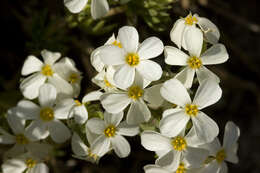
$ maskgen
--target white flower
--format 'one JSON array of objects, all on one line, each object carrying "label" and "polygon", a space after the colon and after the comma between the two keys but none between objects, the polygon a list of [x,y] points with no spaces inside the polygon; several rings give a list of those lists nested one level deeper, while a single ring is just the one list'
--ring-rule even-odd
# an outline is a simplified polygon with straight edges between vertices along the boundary
[{"label": "white flower", "polygon": [[[102,46],[97,48],[91,53],[91,57],[90,58],[92,66],[94,67],[96,71],[100,72],[104,70],[104,69],[108,67],[108,66],[103,63],[100,56],[100,50],[105,46]],[[120,47],[118,48],[122,48],[122,46],[118,39],[115,38],[114,33],[107,41],[104,45],[114,45]]]},{"label": "white flower", "polygon": [[100,99],[100,97],[103,93],[99,91],[94,91],[89,93],[84,96],[81,102],[78,100],[74,100],[72,99],[67,101],[71,103],[70,105],[66,105],[68,106],[72,107],[71,108],[69,116],[70,117],[74,116],[75,120],[76,123],[83,124],[87,121],[88,117],[88,112],[85,106],[85,104],[91,101],[96,101]]},{"label": "white flower", "polygon": [[[144,101],[144,98],[146,94],[146,90],[145,88],[147,85],[139,74],[137,74],[135,79],[134,84],[127,89],[120,91],[116,91],[105,93],[100,97],[101,102],[102,106],[106,109],[107,112],[114,113],[118,113],[122,111],[130,104],[130,107],[128,111],[126,120],[128,124],[139,124],[143,122],[148,122],[151,117],[151,113],[149,109]],[[152,98],[155,99],[157,98]]]},{"label": "white flower", "polygon": [[226,50],[225,46],[221,44],[216,44],[207,50],[201,55],[202,48],[203,42],[203,34],[199,29],[195,28],[196,29],[188,30],[185,35],[184,39],[187,45],[187,49],[190,55],[188,55],[179,49],[174,47],[168,46],[165,47],[165,62],[170,65],[185,66],[183,70],[176,75],[176,78],[180,80],[188,89],[192,86],[195,71],[197,76],[200,83],[204,80],[208,78],[214,78],[218,83],[220,79],[203,65],[210,65],[224,63],[229,57]]},{"label": "white flower", "polygon": [[122,158],[127,157],[130,153],[130,146],[128,142],[123,136],[134,136],[138,134],[139,130],[138,126],[129,125],[125,122],[120,122],[123,118],[123,112],[121,112],[117,114],[112,114],[105,112],[104,115],[104,121],[100,119],[96,118],[91,118],[93,119],[88,120],[87,124],[86,124],[88,128],[92,133],[99,134],[99,137],[94,141],[92,145],[93,145],[92,151],[93,153],[97,153],[97,155],[103,155],[109,151],[111,147],[120,158]]},{"label": "white flower", "polygon": [[175,23],[170,33],[170,37],[173,42],[177,45],[179,49],[182,47],[186,50],[187,50],[187,44],[184,39],[187,32],[189,30],[196,28],[196,23],[204,33],[205,35],[206,41],[212,44],[216,44],[218,42],[220,35],[219,31],[215,24],[214,24],[209,20],[208,19],[203,17],[199,17],[197,14],[193,15],[190,13],[189,15],[184,18],[178,19]]},{"label": "white flower", "polygon": [[162,106],[165,100],[164,99],[161,95],[160,92],[160,90],[162,86],[162,84],[156,84],[158,85],[154,85],[150,87],[145,90],[144,100],[148,102],[148,106],[154,109],[158,109],[161,105]]},{"label": "white flower", "polygon": [[22,68],[22,75],[24,76],[31,75],[24,79],[20,85],[20,88],[24,96],[29,99],[35,99],[39,94],[39,89],[45,82],[50,83],[54,85],[59,93],[63,93],[67,95],[72,95],[73,93],[73,89],[71,85],[69,83],[56,73],[55,66],[55,62],[61,57],[60,53],[55,53],[45,50],[44,49],[41,53],[42,57],[43,57],[44,63],[34,56],[32,55],[28,56]]},{"label": "white flower", "polygon": [[55,104],[56,100],[57,93],[55,87],[50,84],[45,84],[40,87],[39,94],[39,102],[40,106],[39,106],[32,102],[27,100],[23,100],[18,103],[17,108],[17,115],[23,119],[29,120],[33,120],[28,127],[28,133],[31,138],[38,139],[44,139],[50,135],[53,140],[58,143],[64,142],[70,138],[70,130],[58,119],[67,119],[71,107],[63,103]]},{"label": "white flower", "polygon": [[110,91],[117,90],[116,84],[114,82],[113,78],[115,71],[113,67],[111,66],[108,67],[100,72],[93,78],[92,77],[92,82],[98,85],[100,88],[105,90],[106,91]]},{"label": "white flower", "polygon": [[[109,6],[107,0],[91,0],[91,14],[94,19],[100,18],[104,16],[109,10]],[[64,0],[65,7],[66,6],[69,10],[70,12],[74,13],[78,13],[82,11],[85,7],[88,1],[89,0]]]},{"label": "white flower", "polygon": [[57,63],[55,65],[55,70],[59,76],[60,76],[64,79],[69,83],[70,83],[72,87],[74,92],[73,91],[73,96],[76,97],[79,95],[81,86],[80,87],[81,79],[82,79],[81,72],[77,69],[73,60],[67,57],[62,59]]},{"label": "white flower", "polygon": [[237,141],[240,135],[240,131],[238,127],[232,122],[228,121],[225,127],[224,139],[223,142],[223,146],[221,146],[218,138],[214,138],[216,139],[211,143],[203,146],[210,151],[210,155],[215,159],[208,163],[202,171],[202,173],[226,173],[228,172],[228,168],[226,163],[224,162],[227,161],[233,163],[238,163],[238,157],[236,153],[237,153],[238,146]]},{"label": "white flower", "polygon": [[39,158],[28,153],[18,157],[7,160],[2,164],[2,169],[3,173],[48,173],[49,171],[49,170],[46,164],[42,162]]},{"label": "white flower", "polygon": [[166,100],[179,106],[179,108],[165,110],[164,117],[160,122],[160,128],[162,133],[171,136],[175,136],[183,130],[190,119],[193,122],[194,131],[198,137],[199,140],[197,141],[198,145],[200,144],[207,143],[211,142],[219,133],[219,129],[217,125],[213,120],[200,110],[213,104],[217,102],[221,97],[222,91],[218,84],[213,80],[204,80],[199,87],[192,102],[191,99],[186,89],[182,83],[176,79],[173,79],[166,81],[161,89],[161,94]]},{"label": "white flower", "polygon": [[160,79],[162,72],[160,65],[150,60],[150,59],[158,56],[162,53],[163,49],[163,44],[161,40],[156,37],[151,37],[146,39],[139,46],[139,36],[137,30],[133,27],[129,26],[125,26],[120,28],[118,33],[118,37],[119,41],[122,46],[122,48],[112,45],[107,45],[100,49],[99,55],[104,64],[115,66],[117,66],[117,68],[114,76],[114,80],[117,86],[121,88],[127,88],[132,85],[134,80],[136,71],[140,73],[143,78],[149,81],[154,81]]},{"label": "white flower", "polygon": [[10,134],[4,130],[0,127],[0,143],[5,144],[14,144],[14,145],[10,150],[6,151],[5,156],[8,157],[12,157],[28,152],[40,154],[43,156],[48,154],[49,150],[51,149],[49,145],[35,142],[35,139],[30,138],[30,136],[28,133],[28,128],[25,128],[25,120],[23,120],[17,117],[15,108],[13,108],[8,110],[8,113],[6,119],[14,134],[15,135]]},{"label": "white flower", "polygon": [[196,134],[191,131],[185,136],[184,134],[185,130],[183,130],[180,134],[172,138],[159,133],[154,131],[144,131],[141,135],[141,143],[144,147],[145,149],[161,153],[155,163],[161,166],[172,170],[172,172],[176,171],[182,162],[185,160],[194,168],[200,168],[203,163],[207,157],[208,155],[208,151],[204,149],[196,148],[195,149],[196,144],[193,143],[193,139],[196,138]]}]

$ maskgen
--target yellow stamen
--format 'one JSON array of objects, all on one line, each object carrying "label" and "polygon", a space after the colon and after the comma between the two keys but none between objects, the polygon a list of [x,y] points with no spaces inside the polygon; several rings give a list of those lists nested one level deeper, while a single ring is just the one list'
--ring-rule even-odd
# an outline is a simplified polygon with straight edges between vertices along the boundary
[{"label": "yellow stamen", "polygon": [[91,149],[88,149],[88,155],[87,156],[92,158],[96,161],[98,158],[98,156],[96,154],[92,153]]},{"label": "yellow stamen", "polygon": [[81,106],[83,104],[78,100],[74,100],[74,101],[76,105],[77,106]]},{"label": "yellow stamen", "polygon": [[125,59],[128,65],[129,64],[131,66],[135,66],[139,64],[140,60],[138,54],[134,53],[129,53],[126,55],[126,59]]},{"label": "yellow stamen", "polygon": [[43,75],[48,76],[52,76],[53,75],[53,71],[50,65],[47,64],[43,66],[41,72]]},{"label": "yellow stamen", "polygon": [[119,47],[119,48],[123,48],[122,47],[121,43],[115,40],[112,44]]},{"label": "yellow stamen", "polygon": [[185,24],[188,25],[192,25],[197,23],[198,21],[198,20],[194,15],[193,17],[190,13],[185,19]]},{"label": "yellow stamen", "polygon": [[107,87],[111,88],[112,86],[112,84],[105,78],[104,77],[104,82],[106,86]]},{"label": "yellow stamen", "polygon": [[174,138],[173,138],[171,143],[174,149],[178,151],[182,151],[186,149],[187,145],[186,141],[183,137],[179,136],[178,136]]},{"label": "yellow stamen", "polygon": [[54,119],[54,112],[52,108],[47,107],[42,109],[41,109],[40,113],[40,117],[42,120],[46,122],[50,121]]},{"label": "yellow stamen", "polygon": [[176,173],[185,173],[187,169],[185,167],[184,163],[180,163],[176,171]]},{"label": "yellow stamen", "polygon": [[113,125],[111,125],[107,127],[104,131],[105,136],[108,137],[114,137],[116,132],[116,127]]},{"label": "yellow stamen", "polygon": [[188,59],[187,64],[188,64],[190,68],[194,69],[198,69],[202,66],[202,62],[201,59],[195,56],[192,56]]},{"label": "yellow stamen", "polygon": [[28,168],[33,168],[36,164],[37,162],[34,160],[30,158],[25,161],[27,162],[25,162]]},{"label": "yellow stamen", "polygon": [[143,92],[143,88],[142,90],[139,86],[131,86],[128,90],[128,96],[134,100],[138,99],[143,96],[144,90]]},{"label": "yellow stamen", "polygon": [[20,134],[16,135],[16,140],[17,144],[28,144],[29,142],[29,141],[23,134]]},{"label": "yellow stamen", "polygon": [[187,115],[192,116],[197,116],[198,112],[199,112],[198,107],[197,105],[189,104],[188,103],[185,107],[185,111]]},{"label": "yellow stamen", "polygon": [[218,163],[222,163],[225,159],[226,157],[226,153],[224,149],[221,149],[221,150],[217,152],[216,157],[216,159]]},{"label": "yellow stamen", "polygon": [[72,83],[76,83],[79,79],[79,75],[76,73],[71,73],[71,75],[69,77],[69,82]]}]

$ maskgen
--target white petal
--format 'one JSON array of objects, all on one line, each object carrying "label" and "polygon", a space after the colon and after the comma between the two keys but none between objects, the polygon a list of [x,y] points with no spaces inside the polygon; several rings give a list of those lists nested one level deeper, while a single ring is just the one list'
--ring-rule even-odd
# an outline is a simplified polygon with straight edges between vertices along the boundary
[{"label": "white petal", "polygon": [[221,165],[220,169],[218,173],[228,173],[228,168],[226,163],[224,161]]},{"label": "white petal", "polygon": [[210,79],[206,80],[204,80],[199,87],[195,95],[193,102],[196,105],[198,105],[198,108],[201,109],[202,109],[211,105],[215,103],[221,98],[222,92],[222,91],[218,83],[215,82],[217,81]]},{"label": "white petal", "polygon": [[138,51],[137,50],[139,43],[139,36],[137,31],[134,27],[130,26],[125,26],[120,28],[118,34],[118,38],[123,47],[126,51],[130,53],[134,53]]},{"label": "white petal", "polygon": [[135,68],[130,66],[126,64],[122,66],[118,69],[116,71],[114,75],[114,78],[113,78],[117,86],[118,86],[123,89],[125,89],[132,85],[135,77]]},{"label": "white petal", "polygon": [[150,81],[155,81],[160,79],[162,75],[162,70],[161,66],[157,63],[149,60],[144,60],[140,61],[140,62],[137,67],[137,70],[141,75],[144,78]]},{"label": "white petal", "polygon": [[235,144],[236,144],[238,139],[240,135],[240,129],[231,121],[229,121],[226,123],[225,130],[223,143],[223,147],[226,149],[231,149],[234,145]]},{"label": "white petal", "polygon": [[162,42],[159,38],[155,37],[149,37],[141,43],[137,51],[140,58],[141,59],[147,59],[154,58],[158,56],[163,52],[164,46]]},{"label": "white petal", "polygon": [[52,52],[47,50],[43,50],[42,49],[41,54],[44,60],[44,63],[49,65],[53,65],[61,56],[62,55],[58,52]]},{"label": "white petal", "polygon": [[185,20],[181,19],[178,19],[175,23],[170,33],[170,35],[171,41],[175,43],[178,47],[180,49],[182,44],[183,36],[184,29],[185,25],[184,22],[185,24]]},{"label": "white petal", "polygon": [[86,125],[89,130],[93,133],[98,134],[103,134],[105,129],[105,125],[106,126],[104,121],[98,118],[90,118],[92,119],[88,120]]},{"label": "white petal", "polygon": [[31,56],[28,56],[24,63],[23,67],[22,68],[21,74],[24,75],[28,75],[35,72],[40,71],[41,71],[42,65],[43,67],[43,64],[39,59],[34,56],[30,55]]},{"label": "white petal", "polygon": [[124,50],[116,46],[112,45],[105,45],[107,46],[103,46],[100,50],[99,55],[101,59],[101,60],[104,64],[111,65],[119,65],[124,64],[126,63],[125,58],[125,56],[126,54]]},{"label": "white petal", "polygon": [[182,82],[186,88],[191,88],[191,86],[192,86],[195,73],[195,70],[188,67],[185,67],[182,71],[177,74],[176,74],[175,78]]},{"label": "white petal", "polygon": [[160,130],[162,134],[170,137],[174,137],[178,135],[186,126],[186,125],[190,119],[191,118],[182,111],[178,112],[176,112],[172,114],[167,116],[160,121]]},{"label": "white petal", "polygon": [[74,13],[78,13],[84,9],[88,1],[89,0],[64,0],[65,7],[66,6],[69,10],[70,12]]},{"label": "white petal", "polygon": [[111,124],[115,126],[119,126],[118,125],[121,121],[122,120],[124,115],[123,112],[120,112],[116,114],[113,114],[106,112],[104,114],[104,120],[107,125],[111,125]]},{"label": "white petal", "polygon": [[40,87],[39,94],[39,102],[42,107],[51,107],[53,106],[55,101],[56,101],[56,96],[57,94],[56,89],[53,85],[49,84],[44,84]]},{"label": "white petal", "polygon": [[99,91],[95,91],[91,92],[85,95],[82,100],[82,103],[86,103],[91,101],[95,101],[100,99],[100,97],[103,93]]},{"label": "white petal", "polygon": [[141,135],[141,143],[144,148],[150,151],[159,151],[161,150],[168,151],[172,150],[172,147],[170,138],[164,136],[157,132],[153,131],[144,131]]},{"label": "white petal", "polygon": [[72,150],[74,153],[75,154],[79,156],[86,156],[87,151],[88,153],[88,148],[81,139],[77,133],[73,133],[72,139],[71,142]]},{"label": "white petal", "polygon": [[181,152],[173,150],[172,150],[165,155],[157,159],[155,163],[158,165],[159,165],[174,171],[177,170],[178,167],[180,163],[181,156]]},{"label": "white petal", "polygon": [[7,161],[3,163],[2,168],[3,172],[6,173],[22,173],[27,167],[23,160],[17,159],[14,158],[14,159],[7,160]]},{"label": "white petal", "polygon": [[66,95],[71,96],[73,95],[73,89],[71,85],[64,79],[59,76],[59,75],[55,73],[54,75],[53,73],[53,76],[48,78],[48,83],[53,84],[57,90],[57,93],[61,93]]},{"label": "white petal", "polygon": [[184,109],[178,108],[169,108],[171,109],[167,109],[163,111],[162,118],[164,118],[168,116],[169,115],[179,112],[180,112]]},{"label": "white petal", "polygon": [[154,85],[151,87],[147,89],[145,89],[144,98],[144,100],[148,102],[150,107],[157,108],[163,104],[164,100],[165,99],[161,96],[160,91],[160,90],[162,86],[162,84],[157,84],[159,85]]},{"label": "white petal", "polygon": [[17,116],[23,119],[35,119],[39,116],[40,112],[40,107],[34,103],[30,101],[26,100],[22,100],[18,102],[16,109]]},{"label": "white petal", "polygon": [[128,142],[125,138],[120,135],[117,135],[113,137],[112,136],[111,141],[112,147],[117,155],[121,158],[127,157],[130,153],[130,146]]},{"label": "white petal", "polygon": [[226,62],[228,60],[229,56],[224,45],[222,44],[215,44],[202,54],[201,58],[203,65],[207,65],[218,64]]},{"label": "white petal", "polygon": [[193,56],[200,57],[201,52],[203,43],[203,35],[201,30],[197,28],[193,27],[189,27],[191,28],[187,30],[184,35],[185,42],[187,46],[187,50],[188,50],[190,55]]},{"label": "white petal", "polygon": [[200,84],[205,80],[210,79],[214,79],[218,84],[220,81],[220,80],[218,76],[209,70],[204,66],[201,66],[200,68],[196,70],[197,77]]},{"label": "white petal", "polygon": [[33,169],[32,173],[49,173],[49,169],[46,164],[42,163],[39,163],[35,165],[36,166],[31,169]]},{"label": "white petal", "polygon": [[160,91],[161,95],[167,100],[172,103],[176,104],[179,106],[185,107],[186,104],[190,104],[191,102],[191,100],[186,88],[184,86],[179,80],[175,79],[171,79],[165,82],[164,83]]},{"label": "white petal", "polygon": [[219,169],[220,167],[216,160],[214,160],[212,161],[202,169],[201,173],[219,173]]},{"label": "white petal", "polygon": [[0,138],[0,143],[3,144],[12,144],[16,143],[16,141],[15,136],[11,135],[4,130],[0,127],[0,135],[1,133]]},{"label": "white petal", "polygon": [[197,20],[198,18],[198,24],[203,31],[205,31],[205,36],[208,42],[212,44],[216,44],[219,41],[220,33],[216,25],[206,18],[202,17],[198,17]]},{"label": "white petal", "polygon": [[137,100],[139,101],[134,101],[132,102],[128,111],[126,120],[128,124],[134,125],[139,124],[143,122],[148,122],[151,117],[151,113],[147,106],[142,99]]},{"label": "white petal", "polygon": [[25,133],[28,135],[26,135],[30,140],[35,141],[37,140],[44,139],[49,136],[49,132],[45,123],[44,123],[39,120],[34,120],[36,121],[32,121],[31,123],[26,129],[27,132]]},{"label": "white petal", "polygon": [[[217,152],[221,150],[222,148],[222,147],[218,138],[216,137],[212,142],[201,145],[198,147],[205,149],[209,151],[209,155],[214,156],[216,156]],[[188,138],[186,141],[188,142]]]},{"label": "white petal", "polygon": [[69,114],[71,110],[75,105],[75,101],[72,99],[64,99],[57,104],[56,105],[54,109],[54,115],[56,119],[68,119],[69,115]]},{"label": "white petal", "polygon": [[40,73],[36,73],[32,75],[23,80],[20,85],[20,89],[22,93],[24,96],[25,97],[29,99],[35,99],[39,94],[39,89],[42,84],[46,81],[46,77],[40,74]]},{"label": "white petal", "polygon": [[165,46],[164,54],[165,56],[165,63],[171,65],[186,66],[187,64],[187,59],[188,61],[189,56],[179,49],[171,46]]},{"label": "white petal", "polygon": [[96,134],[92,132],[91,131],[88,127],[89,126],[85,125],[85,130],[87,139],[91,147],[96,138],[97,138],[101,135]]},{"label": "white petal", "polygon": [[16,109],[14,108],[12,108],[8,110],[6,118],[8,122],[9,125],[14,133],[15,134],[19,134],[24,133],[25,124],[25,120],[18,117],[16,113]]},{"label": "white petal", "polygon": [[172,172],[168,170],[163,168],[158,165],[147,165],[143,168],[145,172],[146,173],[170,173]]},{"label": "white petal", "polygon": [[110,112],[111,113],[118,113],[122,111],[128,106],[131,101],[131,100],[126,93],[105,93],[107,94],[103,94],[100,98],[102,106],[106,109],[106,111]]},{"label": "white petal", "polygon": [[106,154],[109,150],[111,144],[110,139],[106,138],[105,135],[100,135],[94,142],[92,146],[93,146],[92,151],[92,152],[97,154],[97,155],[101,157]]},{"label": "white petal", "polygon": [[107,0],[101,0],[103,1],[97,0],[92,0],[91,5],[91,14],[94,19],[97,19],[103,17],[109,10],[109,6]]},{"label": "white petal", "polygon": [[73,110],[75,121],[76,122],[80,124],[83,124],[87,121],[88,117],[88,113],[84,105],[80,106],[73,107],[75,108]]},{"label": "white petal", "polygon": [[134,136],[138,134],[139,132],[139,127],[135,125],[130,125],[125,122],[127,121],[123,121],[122,124],[121,122],[117,128],[118,132],[117,130],[117,134],[125,136]]},{"label": "white petal", "polygon": [[192,167],[193,168],[200,168],[203,164],[209,155],[209,152],[207,150],[198,148],[188,147],[186,149],[185,156],[184,156],[187,161]]},{"label": "white petal", "polygon": [[204,143],[208,143],[214,140],[215,137],[217,137],[219,130],[218,126],[214,120],[213,120],[205,114],[203,112],[199,112],[196,117],[192,117],[192,121],[197,135],[202,144]]},{"label": "white petal", "polygon": [[65,126],[62,122],[58,120],[56,120],[52,121],[49,125],[49,127],[50,135],[54,142],[58,143],[62,143],[69,139],[71,135],[70,131],[67,126]]},{"label": "white petal", "polygon": [[95,69],[96,71],[100,72],[104,69],[105,65],[102,61],[100,55],[100,50],[105,46],[102,46],[97,48],[93,51],[92,51],[90,59],[91,63],[91,64]]}]

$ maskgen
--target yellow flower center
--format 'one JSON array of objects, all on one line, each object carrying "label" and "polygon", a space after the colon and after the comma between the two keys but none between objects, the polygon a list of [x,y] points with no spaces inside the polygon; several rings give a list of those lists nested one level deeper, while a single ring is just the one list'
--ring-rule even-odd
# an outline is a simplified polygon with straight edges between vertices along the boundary
[{"label": "yellow flower center", "polygon": [[28,144],[29,142],[29,141],[23,134],[20,134],[16,135],[16,140],[17,144]]},{"label": "yellow flower center", "polygon": [[185,167],[184,163],[180,163],[176,171],[176,173],[185,173],[187,169]]},{"label": "yellow flower center", "polygon": [[92,153],[91,149],[88,149],[88,152],[87,156],[93,158],[95,160],[99,159],[98,158],[98,156],[96,154]]},{"label": "yellow flower center", "polygon": [[190,68],[194,69],[198,69],[202,66],[202,62],[201,59],[195,56],[192,56],[188,59],[187,64],[188,64]]},{"label": "yellow flower center", "polygon": [[69,77],[69,82],[72,83],[76,83],[79,79],[79,75],[76,73],[71,73],[71,75]]},{"label": "yellow flower center", "polygon": [[119,48],[123,48],[122,47],[121,43],[115,40],[112,44],[119,47]]},{"label": "yellow flower center", "polygon": [[37,162],[34,160],[30,158],[31,159],[27,159],[25,162],[28,168],[33,168],[36,164]]},{"label": "yellow flower center", "polygon": [[116,127],[113,125],[111,125],[107,127],[104,131],[105,136],[108,137],[114,137],[116,132]]},{"label": "yellow flower center", "polygon": [[77,106],[81,106],[83,104],[78,100],[74,100],[74,101],[76,105]]},{"label": "yellow flower center", "polygon": [[105,78],[104,80],[105,86],[111,88],[112,86],[112,84]]},{"label": "yellow flower center", "polygon": [[187,145],[186,141],[183,137],[179,136],[178,136],[174,138],[173,138],[172,142],[171,142],[174,149],[178,151],[182,151],[186,149]]},{"label": "yellow flower center", "polygon": [[131,66],[135,66],[139,64],[140,60],[138,54],[134,53],[128,53],[126,56],[126,60],[127,64],[129,64]]},{"label": "yellow flower center", "polygon": [[191,104],[187,104],[185,107],[185,111],[187,115],[192,116],[197,116],[199,109],[198,111],[198,106],[196,105]]},{"label": "yellow flower center", "polygon": [[222,163],[225,159],[226,158],[226,154],[224,149],[221,149],[221,150],[217,152],[216,157],[216,159],[218,163]]},{"label": "yellow flower center", "polygon": [[46,76],[52,76],[53,75],[53,71],[50,65],[47,64],[43,66],[42,69],[41,73]]},{"label": "yellow flower center", "polygon": [[41,109],[40,113],[40,117],[43,121],[47,122],[53,120],[54,118],[54,113],[53,109],[52,109],[48,107]]},{"label": "yellow flower center", "polygon": [[128,90],[128,96],[134,100],[138,99],[143,96],[143,91],[144,93],[143,89],[142,89],[138,86],[131,86]]},{"label": "yellow flower center", "polygon": [[198,19],[194,16],[192,16],[191,14],[189,15],[185,18],[185,24],[188,25],[192,25],[197,23],[198,21]]}]

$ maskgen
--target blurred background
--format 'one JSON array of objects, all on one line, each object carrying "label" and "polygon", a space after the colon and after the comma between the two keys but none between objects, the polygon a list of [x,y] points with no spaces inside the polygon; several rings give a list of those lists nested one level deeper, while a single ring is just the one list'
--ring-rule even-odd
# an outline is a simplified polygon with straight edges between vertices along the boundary
[{"label": "blurred background", "polygon": [[[15,105],[22,96],[19,91],[20,72],[25,58],[32,53],[40,58],[40,50],[45,49],[61,52],[63,56],[67,56],[75,60],[77,66],[83,73],[84,78],[82,82],[82,96],[88,91],[98,88],[89,81],[96,73],[90,63],[89,57],[92,51],[103,44],[113,33],[117,34],[118,28],[124,25],[134,25],[139,32],[141,41],[150,36],[156,36],[162,39],[165,45],[174,45],[170,40],[169,33],[174,23],[180,16],[184,17],[191,11],[209,19],[218,26],[221,33],[220,42],[225,45],[230,56],[229,60],[224,64],[208,67],[220,77],[223,96],[219,102],[204,111],[216,121],[220,128],[220,139],[222,139],[226,122],[230,120],[234,121],[241,129],[241,136],[239,140],[239,149],[238,154],[241,161],[236,165],[229,164],[229,173],[260,173],[260,167],[260,41],[260,18],[259,9],[260,5],[257,0],[154,0],[132,0],[126,5],[119,6],[117,2],[111,1],[111,10],[105,18],[95,21],[90,18],[89,9],[78,15],[71,15],[65,7],[62,0],[11,0],[1,0],[0,11],[0,82],[0,110],[1,114],[11,107]],[[115,154],[110,154],[101,159],[98,165],[72,158],[69,143],[61,146],[57,153],[57,159],[49,159],[50,171],[56,173],[62,172],[87,173],[102,173],[106,172],[117,173],[121,172],[130,173],[142,173],[144,165],[154,162],[154,153],[145,150],[141,145],[139,137],[129,138],[132,149],[131,155],[124,159],[119,159]],[[157,60],[164,66],[163,62],[164,58],[160,56]],[[4,151],[4,146],[0,145],[0,152]]]}]

